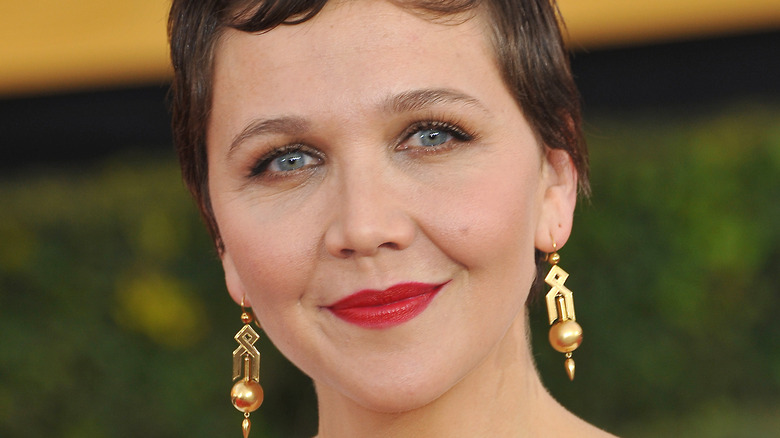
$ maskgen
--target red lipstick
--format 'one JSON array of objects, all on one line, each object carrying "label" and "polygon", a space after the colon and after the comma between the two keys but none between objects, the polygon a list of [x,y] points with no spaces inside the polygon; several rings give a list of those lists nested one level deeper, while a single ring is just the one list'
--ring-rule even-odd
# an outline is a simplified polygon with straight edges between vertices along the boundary
[{"label": "red lipstick", "polygon": [[345,321],[365,328],[378,329],[387,328],[401,324],[412,319],[424,311],[434,297],[449,281],[439,284],[418,283],[414,282],[397,284],[385,290],[363,290],[346,297],[327,307],[335,315]]}]

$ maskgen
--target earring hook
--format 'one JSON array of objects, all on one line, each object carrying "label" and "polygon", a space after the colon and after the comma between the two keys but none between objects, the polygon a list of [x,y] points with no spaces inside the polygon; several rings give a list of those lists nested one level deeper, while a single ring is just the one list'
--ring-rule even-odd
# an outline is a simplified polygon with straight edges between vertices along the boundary
[{"label": "earring hook", "polygon": [[245,294],[241,299],[240,306],[242,310],[241,319],[244,324],[249,324],[253,321],[259,329],[262,329],[262,326],[254,315],[252,308],[247,309],[245,305]]},{"label": "earring hook", "polygon": [[551,232],[551,235],[550,233],[552,243],[553,251],[547,255],[547,261],[551,264],[556,266],[560,259],[560,255],[557,252],[557,245],[554,238]]}]

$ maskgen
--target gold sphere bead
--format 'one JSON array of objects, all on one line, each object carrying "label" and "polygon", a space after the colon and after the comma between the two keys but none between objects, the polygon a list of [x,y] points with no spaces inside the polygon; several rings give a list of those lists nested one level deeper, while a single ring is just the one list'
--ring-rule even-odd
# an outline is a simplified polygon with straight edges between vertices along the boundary
[{"label": "gold sphere bead", "polygon": [[252,316],[247,312],[243,312],[241,315],[241,321],[245,324],[249,324],[251,321],[252,323]]},{"label": "gold sphere bead", "polygon": [[562,353],[568,353],[573,351],[578,348],[582,341],[582,334],[583,334],[581,326],[573,320],[566,320],[566,321],[554,323],[549,332],[549,339],[550,343],[555,350]]},{"label": "gold sphere bead", "polygon": [[259,383],[253,380],[241,380],[234,385],[231,391],[231,400],[236,409],[244,413],[252,412],[259,408],[263,401],[264,395],[262,388]]},{"label": "gold sphere bead", "polygon": [[552,252],[554,253],[549,254],[548,258],[548,262],[552,265],[556,265],[558,264],[560,260],[560,255],[556,252]]}]

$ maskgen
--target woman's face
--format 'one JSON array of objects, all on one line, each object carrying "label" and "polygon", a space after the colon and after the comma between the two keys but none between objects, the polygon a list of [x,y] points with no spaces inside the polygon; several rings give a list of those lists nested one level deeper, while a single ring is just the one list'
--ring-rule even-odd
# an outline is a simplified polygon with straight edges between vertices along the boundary
[{"label": "woman's face", "polygon": [[403,411],[429,403],[478,369],[506,340],[505,335],[512,324],[524,324],[524,304],[535,272],[534,247],[551,250],[551,235],[561,247],[568,236],[577,178],[565,153],[545,153],[500,77],[482,20],[474,18],[459,24],[438,24],[385,2],[341,2],[330,4],[311,21],[254,35],[228,30],[216,51],[212,109],[208,130],[209,190],[225,249],[222,257],[229,291],[237,302],[246,295],[269,337],[289,359],[315,380],[318,390],[381,411]]}]

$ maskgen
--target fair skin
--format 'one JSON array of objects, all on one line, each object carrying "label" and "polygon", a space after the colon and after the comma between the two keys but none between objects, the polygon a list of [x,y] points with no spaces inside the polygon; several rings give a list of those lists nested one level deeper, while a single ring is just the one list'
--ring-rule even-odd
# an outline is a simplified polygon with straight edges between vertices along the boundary
[{"label": "fair skin", "polygon": [[[525,303],[535,272],[534,248],[551,252],[553,238],[560,249],[569,236],[576,195],[576,174],[567,154],[542,148],[501,80],[480,17],[455,25],[438,24],[385,2],[335,2],[305,24],[281,27],[258,36],[227,30],[215,53],[213,107],[208,128],[209,190],[225,249],[221,254],[229,292],[236,301],[249,301],[269,338],[295,364],[314,380],[319,402],[320,437],[496,436],[501,437],[547,436],[560,433],[599,437],[601,432],[567,412],[546,393],[534,369],[526,335]],[[359,290],[385,288],[403,282],[447,283],[421,314],[400,325],[381,329],[356,326],[334,316],[327,306]]]}]

